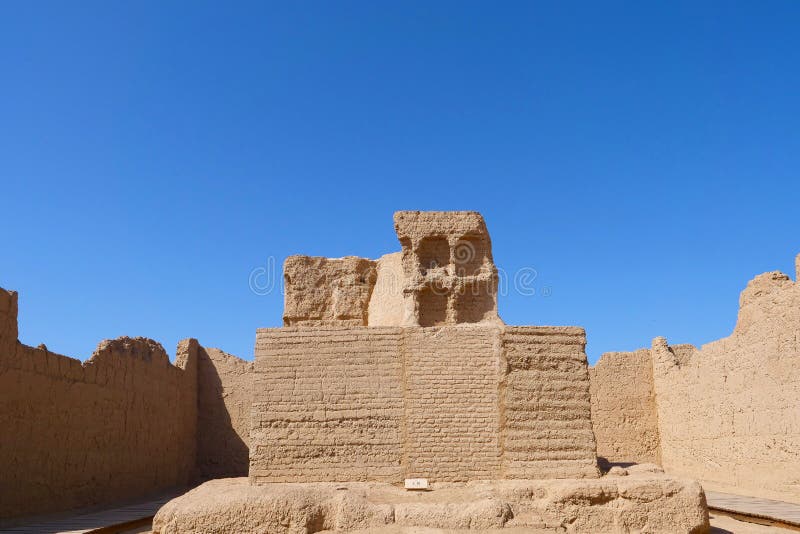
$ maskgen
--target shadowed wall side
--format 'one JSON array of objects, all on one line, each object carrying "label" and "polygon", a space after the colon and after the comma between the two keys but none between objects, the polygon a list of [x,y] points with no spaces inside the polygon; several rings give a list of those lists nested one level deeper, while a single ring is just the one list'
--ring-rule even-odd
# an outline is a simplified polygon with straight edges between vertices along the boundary
[{"label": "shadowed wall side", "polygon": [[250,414],[253,391],[253,362],[246,361],[217,349],[200,347],[198,351],[197,455],[196,478],[200,480],[242,476],[248,476],[249,450]]},{"label": "shadowed wall side", "polygon": [[0,518],[47,513],[132,498],[187,483],[194,467],[195,455],[197,341],[189,339],[180,343],[174,367],[160,344],[146,338],[121,338],[101,342],[92,357],[85,362],[22,344],[8,336],[16,333],[15,295],[0,290],[0,313],[4,318],[0,348],[0,427],[4,430],[0,444]]}]

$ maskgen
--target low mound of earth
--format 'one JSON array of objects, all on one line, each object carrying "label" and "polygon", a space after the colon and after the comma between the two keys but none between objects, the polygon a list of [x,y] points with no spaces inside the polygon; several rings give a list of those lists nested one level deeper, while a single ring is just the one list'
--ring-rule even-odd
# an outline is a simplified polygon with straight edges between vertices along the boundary
[{"label": "low mound of earth", "polygon": [[270,533],[362,532],[429,533],[447,531],[513,532],[622,533],[704,533],[710,530],[704,491],[697,482],[670,477],[656,472],[630,473],[617,471],[599,479],[479,481],[461,484],[437,484],[429,491],[411,492],[386,483],[279,483],[252,487],[246,478],[225,479],[210,481],[167,503],[154,517],[153,534],[248,532],[265,534]]}]

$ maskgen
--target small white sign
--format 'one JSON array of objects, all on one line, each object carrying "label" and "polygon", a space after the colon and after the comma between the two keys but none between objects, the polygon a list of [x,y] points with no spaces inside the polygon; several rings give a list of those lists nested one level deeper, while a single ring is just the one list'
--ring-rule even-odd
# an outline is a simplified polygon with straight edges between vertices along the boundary
[{"label": "small white sign", "polygon": [[427,479],[423,478],[415,478],[411,479],[405,479],[405,489],[410,490],[425,490],[429,488]]}]

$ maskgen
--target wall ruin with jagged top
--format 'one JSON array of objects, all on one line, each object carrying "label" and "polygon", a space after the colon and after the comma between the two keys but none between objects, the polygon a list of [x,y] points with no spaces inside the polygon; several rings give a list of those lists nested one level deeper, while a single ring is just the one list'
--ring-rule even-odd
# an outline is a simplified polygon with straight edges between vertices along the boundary
[{"label": "wall ruin with jagged top", "polygon": [[181,342],[175,366],[171,365],[164,350],[158,343],[142,338],[122,338],[101,343],[90,359],[85,362],[15,342],[0,352],[0,424],[3,436],[0,442],[0,518],[44,513],[128,499],[168,488],[187,484],[194,468],[196,405],[196,342]]},{"label": "wall ruin with jagged top", "polygon": [[201,479],[246,475],[248,466],[249,418],[252,390],[252,363],[201,345],[194,339],[183,340],[178,346],[174,366],[161,345],[147,338],[120,338],[101,342],[92,356],[85,362],[49,351],[44,345],[34,348],[18,342],[18,294],[0,288],[0,505],[0,520],[42,514],[139,498]]},{"label": "wall ruin with jagged top", "polygon": [[[752,279],[741,295],[737,324],[731,336],[697,348],[691,345],[668,345],[664,338],[655,338],[651,348],[623,356],[603,357],[592,372],[593,420],[600,454],[607,453],[613,461],[647,461],[657,440],[661,463],[668,473],[700,479],[706,488],[800,503],[800,284],[779,272],[769,272]],[[632,395],[640,400],[654,397],[655,405],[639,404],[636,410],[619,408]],[[647,377],[647,367],[652,369],[651,378]],[[798,255],[797,266],[800,275],[800,259]]]},{"label": "wall ruin with jagged top", "polygon": [[284,326],[440,326],[467,323],[502,324],[497,311],[498,271],[493,262],[490,237],[483,218],[479,213],[470,211],[401,211],[394,214],[394,225],[402,252],[384,255],[377,260],[356,257],[330,258],[299,255],[289,256],[284,263]]},{"label": "wall ruin with jagged top", "polygon": [[668,347],[664,338],[656,338],[652,346],[656,394],[663,466],[671,473],[700,478],[709,489],[736,491],[800,503],[800,285],[782,273],[775,272],[757,276],[741,294],[739,317],[733,335],[696,349],[690,345]]},{"label": "wall ruin with jagged top", "polygon": [[294,255],[288,257],[284,263],[284,314],[283,318],[285,326],[310,326],[333,325],[363,326],[367,324],[369,302],[376,279],[376,261],[351,256],[342,258],[329,258]]},{"label": "wall ruin with jagged top", "polygon": [[[478,212],[401,211],[394,214],[394,225],[402,250],[375,261],[352,257],[334,259],[293,256],[285,262],[285,329],[258,329],[250,455],[250,480],[255,484],[292,481],[399,481],[405,478],[427,478],[438,482],[509,478],[598,477],[583,329],[572,327],[505,327],[497,313],[498,271],[492,260],[491,241],[483,218]],[[347,311],[341,313],[336,291],[346,291]]]}]

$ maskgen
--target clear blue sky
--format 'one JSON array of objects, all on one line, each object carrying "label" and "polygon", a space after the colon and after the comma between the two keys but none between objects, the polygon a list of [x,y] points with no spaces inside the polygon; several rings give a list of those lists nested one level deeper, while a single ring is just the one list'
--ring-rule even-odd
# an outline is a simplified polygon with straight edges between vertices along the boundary
[{"label": "clear blue sky", "polygon": [[4,2],[0,8],[0,251],[0,286],[20,291],[21,341],[85,359],[102,338],[136,334],[157,339],[172,356],[179,338],[189,337],[251,359],[256,327],[281,325],[281,291],[259,296],[249,289],[249,274],[273,257],[280,263],[289,254],[378,256],[398,249],[391,213],[398,209],[479,210],[492,233],[495,262],[509,274],[528,266],[538,271],[533,297],[512,292],[500,299],[500,314],[510,324],[580,325],[587,329],[590,361],[604,352],[649,346],[653,336],[700,344],[728,335],[734,325],[739,293],[752,276],[771,269],[792,273],[800,242],[800,3],[796,2],[371,2]]}]

